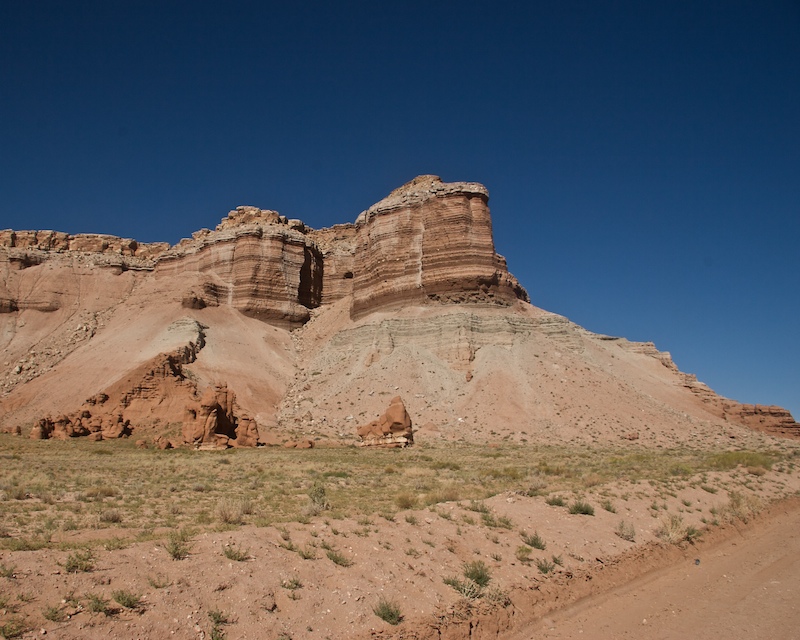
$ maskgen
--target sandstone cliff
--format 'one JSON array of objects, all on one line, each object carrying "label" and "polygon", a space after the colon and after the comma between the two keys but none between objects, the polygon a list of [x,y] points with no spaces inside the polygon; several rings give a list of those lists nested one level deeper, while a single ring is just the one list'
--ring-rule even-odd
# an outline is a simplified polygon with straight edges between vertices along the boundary
[{"label": "sandstone cliff", "polygon": [[156,277],[175,278],[187,273],[203,274],[201,288],[187,291],[183,299],[184,306],[202,308],[209,305],[227,304],[246,315],[266,321],[295,326],[309,320],[309,309],[320,305],[322,285],[322,258],[316,246],[306,238],[304,225],[298,221],[289,221],[272,211],[265,211],[252,207],[238,207],[213,232],[204,230],[157,257]]},{"label": "sandstone cliff", "polygon": [[383,307],[396,308],[429,300],[449,302],[485,302],[508,306],[518,299],[528,300],[527,294],[506,269],[505,259],[495,253],[488,204],[488,191],[477,183],[460,183],[444,184],[437,176],[419,176],[361,214],[356,221],[357,232],[355,251],[352,314],[357,317]]},{"label": "sandstone cliff", "polygon": [[487,190],[477,183],[444,183],[435,176],[419,176],[357,216],[354,222],[317,230],[268,210],[238,206],[213,230],[202,230],[172,247],[100,235],[26,231],[0,231],[0,429],[43,437],[91,434],[96,438],[133,437],[200,446],[238,446],[269,442],[356,442],[356,425],[380,425],[388,398],[401,395],[417,427],[415,439],[536,442],[633,440],[642,445],[672,445],[693,440],[752,439],[767,434],[797,437],[800,427],[783,408],[741,404],[724,398],[676,367],[669,355],[652,345],[592,334],[562,317],[536,308],[494,248]]}]

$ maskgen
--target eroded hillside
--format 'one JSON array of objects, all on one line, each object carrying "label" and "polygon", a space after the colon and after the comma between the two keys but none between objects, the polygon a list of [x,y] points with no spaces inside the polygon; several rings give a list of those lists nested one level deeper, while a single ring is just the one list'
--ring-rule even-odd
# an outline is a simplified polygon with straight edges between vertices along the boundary
[{"label": "eroded hillside", "polygon": [[800,425],[782,408],[742,404],[722,398],[690,375],[679,372],[668,355],[651,344],[592,334],[561,316],[536,308],[494,248],[486,188],[477,183],[444,183],[435,176],[420,176],[359,215],[354,222],[316,231],[269,210],[239,206],[213,230],[201,230],[172,247],[98,235],[70,235],[49,231],[0,231],[0,429],[41,438],[88,435],[97,440],[127,436],[167,446],[243,446],[301,440],[347,444],[357,441],[356,429],[384,412],[391,397],[401,396],[413,420],[418,441],[608,442],[621,440],[650,446],[694,441],[757,440],[764,434],[797,437]]}]

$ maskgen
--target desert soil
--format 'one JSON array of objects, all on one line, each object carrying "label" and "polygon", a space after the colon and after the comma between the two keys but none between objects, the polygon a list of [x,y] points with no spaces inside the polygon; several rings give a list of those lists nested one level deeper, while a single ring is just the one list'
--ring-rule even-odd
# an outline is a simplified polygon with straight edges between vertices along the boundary
[{"label": "desert soil", "polygon": [[[362,638],[437,639],[621,637],[792,637],[799,618],[790,596],[798,585],[800,501],[786,502],[799,494],[800,476],[787,461],[770,470],[741,468],[658,481],[623,481],[537,496],[508,491],[483,500],[456,500],[381,516],[335,516],[335,511],[283,524],[206,525],[190,534],[185,558],[174,560],[167,540],[171,530],[126,528],[125,494],[102,500],[117,505],[124,518],[119,525],[53,533],[51,544],[38,550],[11,550],[30,536],[17,538],[16,528],[48,505],[37,498],[7,496],[6,532],[0,557],[0,625],[18,625],[23,637],[157,639],[243,638],[277,640]],[[465,598],[444,579],[464,580],[466,565],[484,565],[491,580],[479,599]],[[288,465],[285,452],[238,452],[234,463],[219,468],[245,468],[251,455]],[[388,625],[373,612],[382,599],[396,605],[404,618],[399,626]],[[409,467],[388,476],[401,487],[425,469]],[[594,516],[569,513],[577,497],[594,505]],[[86,568],[69,569],[87,543],[92,557]],[[525,533],[540,535],[547,548],[538,550],[522,544]],[[751,506],[778,504],[765,516],[754,516]],[[667,542],[661,530],[676,521],[674,544]],[[131,608],[120,603],[121,592],[139,599]],[[622,522],[629,523],[632,541],[618,534]],[[397,463],[414,452],[401,452],[390,459]],[[229,558],[231,548],[244,552],[240,559]],[[63,506],[79,507],[65,493]],[[41,446],[29,441],[21,451]],[[164,464],[181,460],[164,456]],[[566,504],[552,503],[559,494]],[[204,492],[196,500],[211,500]]]},{"label": "desert soil", "polygon": [[583,637],[599,640],[647,637],[653,639],[746,639],[751,640],[781,638],[788,640],[800,638],[800,606],[795,595],[800,591],[800,538],[796,535],[800,527],[800,501],[779,506],[752,526],[736,528],[728,539],[691,549],[675,564],[661,570],[654,571],[599,595],[589,597],[509,636],[507,640],[558,640]]}]

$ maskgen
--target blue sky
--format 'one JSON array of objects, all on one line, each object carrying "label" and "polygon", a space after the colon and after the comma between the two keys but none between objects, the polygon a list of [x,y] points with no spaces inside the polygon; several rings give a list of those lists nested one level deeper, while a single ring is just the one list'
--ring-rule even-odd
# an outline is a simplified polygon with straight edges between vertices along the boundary
[{"label": "blue sky", "polygon": [[653,342],[718,392],[742,401],[786,406],[800,419],[800,269],[797,264],[800,217],[800,8],[796,1],[726,2],[330,2],[8,1],[0,2],[0,228],[98,232],[172,243],[202,227],[213,227],[228,210],[243,203],[272,208],[319,228],[346,221],[415,175],[433,172],[448,181],[480,181],[490,189],[496,245],[537,306],[562,314],[593,331]]}]

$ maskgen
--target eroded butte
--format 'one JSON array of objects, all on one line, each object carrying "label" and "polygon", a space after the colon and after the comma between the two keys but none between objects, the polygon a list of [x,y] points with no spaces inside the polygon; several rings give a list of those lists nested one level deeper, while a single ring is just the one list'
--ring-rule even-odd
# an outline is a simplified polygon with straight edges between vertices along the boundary
[{"label": "eroded butte", "polygon": [[0,430],[38,438],[87,436],[97,440],[129,437],[160,446],[222,447],[290,443],[352,444],[360,441],[357,426],[379,423],[391,399],[399,396],[410,417],[403,443],[432,441],[589,443],[626,440],[652,446],[740,438],[744,443],[766,434],[798,438],[800,427],[786,410],[774,406],[746,405],[719,396],[693,376],[679,371],[669,355],[651,344],[594,334],[558,315],[536,308],[495,250],[486,188],[476,183],[445,183],[435,176],[419,176],[357,216],[354,222],[317,230],[268,210],[238,206],[213,230],[202,229],[173,247],[101,235],[72,235],[51,231],[0,231]]}]

